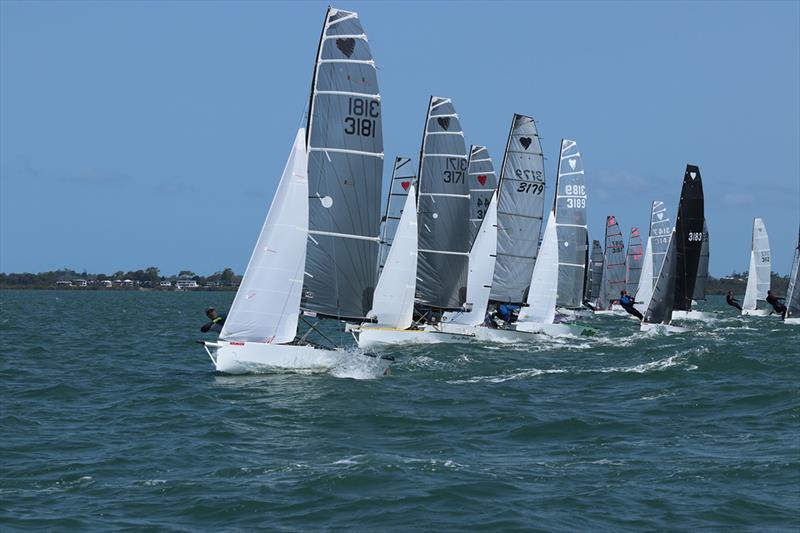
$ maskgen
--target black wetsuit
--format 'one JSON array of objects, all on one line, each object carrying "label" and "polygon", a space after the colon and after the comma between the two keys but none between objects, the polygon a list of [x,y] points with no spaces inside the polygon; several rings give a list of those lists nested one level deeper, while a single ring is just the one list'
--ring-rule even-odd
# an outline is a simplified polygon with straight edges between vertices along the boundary
[{"label": "black wetsuit", "polygon": [[623,295],[619,300],[619,304],[630,314],[636,317],[643,321],[643,316],[634,306],[634,300],[628,295]]},{"label": "black wetsuit", "polygon": [[784,305],[780,303],[780,298],[774,295],[767,295],[766,302],[770,304],[773,308],[775,312],[783,314],[786,309]]},{"label": "black wetsuit", "polygon": [[726,295],[726,300],[727,304],[734,307],[740,311],[742,311],[742,309],[740,305],[733,296],[734,295]]},{"label": "black wetsuit", "polygon": [[225,315],[220,315],[218,316],[201,327],[201,332],[206,333],[210,331],[216,332],[218,333],[222,331],[222,327],[225,321]]}]

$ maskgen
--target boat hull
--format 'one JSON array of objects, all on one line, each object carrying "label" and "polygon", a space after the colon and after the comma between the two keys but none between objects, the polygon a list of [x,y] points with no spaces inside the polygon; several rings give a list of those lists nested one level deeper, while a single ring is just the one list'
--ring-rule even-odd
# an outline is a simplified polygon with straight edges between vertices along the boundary
[{"label": "boat hull", "polygon": [[784,325],[785,324],[792,325],[800,325],[800,317],[793,317],[791,318],[787,318],[783,320]]},{"label": "boat hull", "polygon": [[395,345],[457,343],[469,342],[475,339],[475,335],[426,329],[412,330],[403,330],[388,328],[359,327],[361,328],[349,328],[355,337],[360,348],[378,349]]},{"label": "boat hull", "polygon": [[584,334],[590,329],[579,325],[567,324],[561,324],[530,323],[523,322],[515,324],[516,331],[528,334],[535,334],[546,335],[551,337],[572,336],[579,336]]},{"label": "boat hull", "polygon": [[744,316],[757,316],[762,317],[771,315],[771,311],[767,309],[761,309],[749,310],[745,309],[740,313]]},{"label": "boat hull", "polygon": [[657,324],[642,322],[640,326],[640,331],[645,332],[652,331],[656,331],[662,333],[684,333],[689,331],[688,329],[670,324],[665,324],[657,323]]},{"label": "boat hull", "polygon": [[694,310],[687,311],[679,310],[673,310],[672,315],[672,320],[709,320],[713,318],[713,314]]},{"label": "boat hull", "polygon": [[370,366],[375,366],[375,370],[382,373],[391,365],[393,359],[366,354],[318,348],[307,345],[284,345],[260,343],[233,343],[225,341],[203,343],[217,371],[229,374],[242,374],[258,372],[277,372],[286,370],[327,371],[341,364],[358,361]]}]

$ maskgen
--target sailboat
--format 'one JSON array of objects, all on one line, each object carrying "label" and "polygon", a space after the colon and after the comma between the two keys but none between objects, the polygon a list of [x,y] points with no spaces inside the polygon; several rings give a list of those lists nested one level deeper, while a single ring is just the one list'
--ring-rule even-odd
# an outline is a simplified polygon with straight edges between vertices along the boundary
[{"label": "sailboat", "polygon": [[795,252],[791,270],[789,284],[785,298],[785,305],[787,309],[782,321],[786,324],[800,325],[800,233],[799,231],[798,242]]},{"label": "sailboat", "polygon": [[677,213],[675,227],[672,231],[662,265],[641,325],[641,330],[645,331],[656,328],[670,332],[686,332],[685,328],[671,324],[674,309],[680,307],[684,310],[690,306],[702,247],[702,232],[704,223],[702,179],[698,167],[694,165],[687,165],[684,176]]},{"label": "sailboat", "polygon": [[604,255],[602,246],[599,240],[593,240],[592,247],[591,256],[588,262],[587,268],[589,273],[585,295],[584,305],[591,308],[592,304],[590,302],[597,299],[600,293],[600,289],[602,281]]},{"label": "sailboat", "polygon": [[642,269],[644,256],[640,231],[638,227],[632,227],[628,242],[625,269],[625,288],[630,295],[634,295],[637,291]]},{"label": "sailboat", "polygon": [[621,290],[625,289],[625,251],[623,238],[616,218],[612,215],[607,217],[605,233],[605,249],[600,290],[595,302],[595,314],[627,314],[620,306],[612,306],[614,301],[619,299]]},{"label": "sailboat", "polygon": [[406,201],[412,187],[416,190],[417,184],[416,174],[410,158],[402,156],[395,156],[384,215],[381,220],[380,243],[380,251],[378,257],[378,278],[383,269],[393,242]]},{"label": "sailboat", "polygon": [[471,145],[467,169],[467,181],[469,185],[470,203],[469,234],[469,245],[472,246],[488,210],[492,198],[497,188],[497,179],[492,160],[486,146]]},{"label": "sailboat", "polygon": [[673,310],[673,320],[707,320],[713,316],[709,313],[700,311],[694,308],[699,300],[706,300],[706,288],[709,272],[709,262],[710,248],[709,235],[705,220],[703,226],[702,244],[700,253],[700,257],[692,300],[692,307],[689,311],[677,310]]},{"label": "sailboat", "polygon": [[358,14],[329,7],[326,13],[313,76],[307,126],[299,130],[271,206],[218,341],[202,343],[217,370],[232,373],[275,368],[306,369],[326,369],[354,356],[387,368],[392,358],[340,351],[331,346],[321,347],[306,340],[314,326],[302,336],[297,336],[301,308],[305,316],[343,320],[362,320],[371,305],[379,243],[380,186],[383,155],[380,100],[375,65]]},{"label": "sailboat", "polygon": [[636,307],[643,315],[647,309],[660,273],[662,263],[667,252],[673,227],[663,202],[654,200],[651,205],[651,217],[648,236],[639,283],[635,293]]},{"label": "sailboat", "polygon": [[[469,243],[470,193],[466,178],[468,162],[460,121],[450,98],[431,96],[427,111],[419,165],[419,189],[415,195],[415,204],[410,204],[409,197],[403,210],[403,216],[417,215],[413,225],[409,219],[399,224],[387,261],[392,260],[392,253],[402,232],[416,231],[417,235],[413,267],[417,274],[408,283],[402,275],[387,279],[387,283],[406,283],[414,285],[416,310],[420,317],[414,322],[382,320],[380,313],[373,311],[377,318],[377,325],[366,321],[357,326],[349,325],[347,330],[352,332],[360,347],[379,347],[395,344],[417,343],[466,342],[472,340],[475,335],[445,332],[439,325],[442,314],[448,311],[466,310]],[[390,292],[405,290],[405,286],[391,288]],[[402,260],[404,272],[408,267],[405,256]],[[405,306],[405,301],[397,300],[394,305]],[[385,266],[380,279],[388,275]]]},{"label": "sailboat", "polygon": [[768,309],[759,309],[757,304],[759,300],[764,301],[770,288],[771,276],[771,262],[769,241],[766,228],[761,218],[755,218],[753,224],[750,260],[747,285],[742,305],[742,315],[748,316],[768,316],[772,311]]},{"label": "sailboat", "polygon": [[558,242],[558,285],[556,305],[559,311],[566,314],[577,314],[582,313],[584,294],[587,285],[588,267],[587,191],[582,160],[576,141],[562,138],[558,166],[555,205],[555,214],[556,234]]}]

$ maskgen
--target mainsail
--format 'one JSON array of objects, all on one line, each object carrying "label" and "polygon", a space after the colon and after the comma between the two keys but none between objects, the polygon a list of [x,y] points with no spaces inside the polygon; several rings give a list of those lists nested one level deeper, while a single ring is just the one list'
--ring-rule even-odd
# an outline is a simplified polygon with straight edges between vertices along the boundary
[{"label": "mainsail", "polygon": [[410,184],[396,229],[391,249],[388,254],[377,284],[370,314],[376,318],[379,325],[399,329],[407,329],[412,323],[416,282],[417,258],[417,244],[416,195],[414,186]]},{"label": "mainsail", "polygon": [[575,141],[567,139],[562,139],[557,174],[556,194],[554,203],[556,231],[558,243],[558,289],[557,306],[574,309],[581,307],[586,277],[586,259],[588,251],[587,210],[587,194],[581,156]]},{"label": "mainsail", "polygon": [[431,97],[426,115],[425,126],[420,159],[418,213],[419,249],[417,297],[422,306],[447,310],[455,310],[461,308],[466,299],[468,256],[470,247],[468,225],[470,206],[469,186],[466,181],[467,157],[463,133],[459,118],[449,98]]},{"label": "mainsail", "polygon": [[699,168],[694,165],[686,165],[675,227],[676,255],[675,296],[674,309],[687,311],[691,311],[691,305],[700,259],[703,238],[704,216],[704,202],[702,182]]},{"label": "mainsail", "polygon": [[381,105],[375,66],[367,38],[356,13],[328,7],[320,41],[312,84],[307,135],[309,200],[309,234],[302,307],[306,310],[324,316],[350,320],[361,320],[371,308],[377,273],[383,155]]},{"label": "mainsail", "polygon": [[787,308],[784,319],[800,319],[800,234],[798,240],[798,244],[795,251],[789,283],[785,299],[785,304]]},{"label": "mainsail", "polygon": [[499,184],[498,217],[498,240],[496,264],[490,299],[494,301],[521,304],[525,302],[539,247],[539,239],[544,212],[544,191],[545,187],[544,160],[536,125],[532,117],[515,114],[507,141]]},{"label": "mainsail", "polygon": [[604,256],[602,246],[599,240],[593,240],[591,256],[591,266],[590,273],[591,277],[590,284],[589,299],[597,299],[600,293],[603,275],[603,270]]},{"label": "mainsail", "polygon": [[471,247],[481,226],[483,220],[488,210],[491,199],[497,187],[497,181],[492,160],[486,147],[482,146],[472,145],[470,149],[470,153],[468,162],[467,179],[470,194],[469,243]]},{"label": "mainsail", "polygon": [[620,291],[625,287],[625,254],[624,241],[615,216],[607,216],[605,235],[605,250],[601,288],[596,303],[596,309],[601,310],[610,309],[612,302],[620,297]]},{"label": "mainsail", "polygon": [[639,228],[632,226],[629,238],[626,257],[625,280],[626,289],[630,295],[636,294],[642,270],[643,258],[644,260],[642,244]]},{"label": "mainsail", "polygon": [[769,241],[766,228],[761,218],[755,218],[753,224],[752,243],[747,286],[742,305],[744,310],[755,310],[757,306],[757,300],[765,300],[767,292],[770,288],[771,276],[771,262]]},{"label": "mainsail", "polygon": [[242,342],[285,343],[291,342],[296,336],[305,261],[308,230],[308,182],[306,177],[307,155],[305,144],[305,130],[301,128],[298,132],[290,155],[256,244],[220,335],[220,339]]},{"label": "mainsail", "polygon": [[653,272],[652,287],[655,287],[671,238],[672,232],[674,228],[663,201],[653,201],[651,213],[650,237],[652,244],[653,266]]},{"label": "mainsail", "polygon": [[412,187],[416,188],[416,179],[415,170],[410,158],[397,156],[394,162],[385,213],[381,220],[379,264],[378,262],[379,277],[388,256],[409,192]]},{"label": "mainsail", "polygon": [[669,324],[671,321],[674,302],[674,294],[675,286],[677,249],[676,242],[676,232],[672,230],[665,255],[657,276],[657,280],[653,290],[653,293],[646,310],[643,321],[652,324]]},{"label": "mainsail", "polygon": [[703,238],[699,263],[695,286],[693,296],[694,301],[705,300],[706,296],[706,288],[709,272],[710,241],[706,223],[704,220],[703,227]]}]

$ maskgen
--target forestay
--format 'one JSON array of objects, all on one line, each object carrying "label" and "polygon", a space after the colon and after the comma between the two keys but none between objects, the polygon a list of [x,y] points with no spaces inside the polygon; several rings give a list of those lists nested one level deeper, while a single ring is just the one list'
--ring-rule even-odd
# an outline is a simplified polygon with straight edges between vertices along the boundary
[{"label": "forestay", "polygon": [[799,234],[797,247],[796,247],[790,275],[789,286],[786,294],[785,303],[787,310],[784,318],[789,318],[800,319],[800,236]]},{"label": "forestay", "polygon": [[472,144],[468,161],[467,180],[470,195],[469,242],[471,248],[488,209],[493,195],[497,187],[497,180],[492,160],[486,147]]},{"label": "forestay", "polygon": [[709,264],[710,246],[709,235],[706,222],[704,220],[703,227],[703,238],[698,269],[693,296],[694,301],[705,300],[706,296],[706,289],[709,272]]},{"label": "forestay", "polygon": [[515,114],[513,120],[506,147],[499,184],[498,215],[498,244],[496,265],[490,298],[495,301],[520,304],[525,301],[538,251],[541,228],[544,211],[544,195],[545,185],[544,160],[537,128],[532,117]]},{"label": "forestay", "polygon": [[610,309],[613,300],[619,299],[620,292],[625,286],[625,250],[623,237],[620,231],[618,223],[614,216],[607,216],[605,239],[605,250],[601,288],[596,304],[598,310]]},{"label": "forestay", "polygon": [[555,204],[554,202],[556,231],[558,243],[558,291],[557,306],[575,309],[581,307],[586,277],[586,260],[588,252],[587,211],[587,193],[581,155],[576,142],[568,139],[562,139],[561,144],[557,176]]},{"label": "forestay", "polygon": [[704,202],[702,182],[699,168],[694,165],[686,165],[675,227],[676,253],[676,268],[674,309],[686,311],[690,311],[699,265],[703,238],[704,216]]},{"label": "forestay", "polygon": [[416,286],[417,254],[418,239],[416,213],[416,193],[414,185],[409,185],[391,248],[388,254],[377,284],[370,316],[376,318],[379,325],[399,329],[406,329],[411,326],[413,317],[414,298]]},{"label": "forestay", "polygon": [[419,251],[417,293],[417,298],[423,306],[447,310],[460,309],[466,299],[466,291],[469,245],[468,223],[470,206],[469,188],[466,181],[467,157],[462,128],[450,98],[431,97],[426,117],[420,160],[418,211]]},{"label": "forestay", "polygon": [[492,195],[479,231],[476,237],[469,255],[469,270],[467,288],[467,302],[472,308],[468,311],[456,311],[445,313],[443,320],[459,324],[471,326],[477,326],[483,323],[487,309],[494,269],[497,243],[497,230],[496,226],[497,210],[497,203],[496,196]]},{"label": "forestay", "polygon": [[417,187],[415,171],[410,158],[397,156],[394,161],[385,211],[381,220],[380,249],[378,267],[378,277],[379,277],[388,256],[403,210],[410,188]]},{"label": "forestay", "polygon": [[296,336],[308,233],[308,183],[306,175],[307,157],[305,142],[305,130],[301,128],[297,133],[294,144],[263,226],[228,315],[219,339],[242,342],[287,343],[292,341]]},{"label": "forestay", "polygon": [[518,322],[523,323],[550,324],[554,323],[559,279],[559,250],[556,226],[554,214],[551,210],[545,229],[542,241],[541,250],[532,274],[530,289],[527,300],[527,306],[521,308]]},{"label": "forestay", "polygon": [[641,275],[644,256],[642,247],[642,243],[639,228],[632,226],[629,238],[626,258],[625,281],[626,289],[631,296],[636,293]]},{"label": "forestay", "polygon": [[753,223],[752,244],[747,286],[742,305],[744,310],[753,310],[757,308],[757,300],[765,300],[767,292],[770,288],[771,264],[770,247],[766,228],[761,218],[756,218]]},{"label": "forestay", "polygon": [[661,265],[649,304],[644,315],[644,322],[655,324],[669,324],[671,321],[674,302],[674,297],[676,269],[676,253],[677,251],[675,230],[673,230],[670,237],[664,259]]},{"label": "forestay", "polygon": [[326,316],[350,320],[358,320],[365,317],[371,305],[377,275],[383,154],[380,95],[378,89],[376,69],[367,39],[356,13],[328,8],[321,38],[313,80],[308,124],[309,236],[303,303],[304,309]]}]

